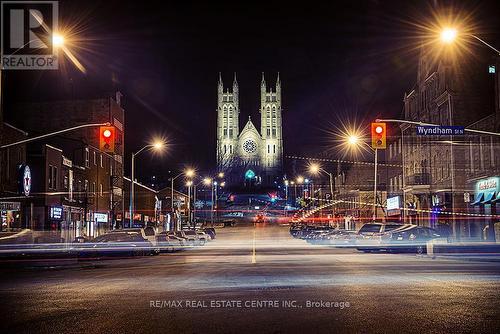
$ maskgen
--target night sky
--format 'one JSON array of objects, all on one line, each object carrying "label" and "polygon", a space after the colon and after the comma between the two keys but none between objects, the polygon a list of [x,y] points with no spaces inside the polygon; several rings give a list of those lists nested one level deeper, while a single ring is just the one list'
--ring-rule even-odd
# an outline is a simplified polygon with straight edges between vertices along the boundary
[{"label": "night sky", "polygon": [[68,44],[88,71],[82,75],[67,60],[60,71],[18,72],[10,71],[5,78],[4,97],[6,105],[18,101],[81,98],[106,95],[118,89],[124,94],[124,107],[126,111],[126,141],[127,157],[155,136],[162,135],[169,139],[169,152],[161,158],[144,155],[139,174],[163,174],[170,169],[180,169],[185,163],[203,170],[214,169],[215,163],[217,78],[220,70],[227,88],[232,83],[233,72],[237,72],[240,89],[240,128],[251,115],[256,127],[260,128],[259,101],[261,72],[265,72],[268,84],[274,85],[278,70],[282,81],[284,144],[285,154],[316,156],[332,146],[332,131],[340,127],[341,122],[367,123],[379,116],[400,116],[403,96],[415,83],[419,39],[424,34],[419,25],[432,24],[434,8],[452,8],[453,12],[471,15],[478,33],[494,45],[500,45],[499,8],[495,1],[471,1],[465,6],[457,2],[393,1],[352,1],[320,3],[306,2],[263,3],[259,5],[250,1],[218,4],[207,1],[193,4],[188,2],[155,4],[148,1],[107,1],[93,3],[89,1],[64,1],[59,4],[61,25],[72,32]]}]

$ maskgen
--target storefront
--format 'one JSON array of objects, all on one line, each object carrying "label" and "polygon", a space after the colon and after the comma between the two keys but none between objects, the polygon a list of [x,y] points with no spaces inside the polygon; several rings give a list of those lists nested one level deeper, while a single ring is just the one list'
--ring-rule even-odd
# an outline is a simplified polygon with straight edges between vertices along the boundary
[{"label": "storefront", "polygon": [[21,218],[21,202],[0,202],[0,211],[1,231],[10,231],[16,229],[20,229],[22,225]]},{"label": "storefront", "polygon": [[399,196],[395,196],[391,197],[387,198],[386,210],[386,214],[387,216],[386,221],[391,222],[402,222],[402,214],[401,197]]},{"label": "storefront", "polygon": [[[500,203],[500,177],[496,176],[483,179],[477,181],[474,188],[474,197],[471,203],[471,208],[470,212],[478,216],[470,216],[468,227],[470,236],[478,239],[491,241],[495,239],[495,231],[500,228],[497,217],[498,207]],[[498,236],[498,231],[496,233]]]}]

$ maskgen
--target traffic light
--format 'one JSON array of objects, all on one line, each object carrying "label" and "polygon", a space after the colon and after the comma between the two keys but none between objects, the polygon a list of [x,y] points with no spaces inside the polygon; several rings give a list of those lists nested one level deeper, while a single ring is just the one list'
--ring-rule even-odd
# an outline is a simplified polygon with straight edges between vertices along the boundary
[{"label": "traffic light", "polygon": [[115,143],[115,128],[112,126],[101,126],[99,132],[99,149],[104,152],[110,153],[114,153]]},{"label": "traffic light", "polygon": [[372,147],[374,149],[385,149],[386,147],[386,138],[387,134],[386,129],[386,123],[374,122],[376,123],[371,123],[371,127]]}]

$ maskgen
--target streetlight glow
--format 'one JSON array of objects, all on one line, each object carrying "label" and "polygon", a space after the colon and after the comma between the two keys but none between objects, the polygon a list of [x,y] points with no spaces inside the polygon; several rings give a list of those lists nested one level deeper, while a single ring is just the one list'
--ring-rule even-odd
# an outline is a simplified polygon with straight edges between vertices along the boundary
[{"label": "streetlight glow", "polygon": [[302,176],[298,176],[296,180],[297,183],[300,184],[304,182],[304,178]]},{"label": "streetlight glow", "polygon": [[186,183],[186,186],[189,187],[193,185],[193,181],[192,180],[188,180]]},{"label": "streetlight glow", "polygon": [[219,172],[218,175],[219,178],[223,178],[224,177],[224,173],[223,172]]},{"label": "streetlight glow", "polygon": [[457,30],[453,28],[446,28],[442,30],[441,35],[441,40],[446,43],[450,44],[451,43],[456,39],[457,35]]},{"label": "streetlight glow", "polygon": [[52,37],[52,43],[54,47],[62,47],[64,44],[64,37],[62,35],[54,33]]},{"label": "streetlight glow", "polygon": [[155,141],[157,142],[153,143],[153,148],[157,150],[161,150],[164,146],[165,144],[161,141]]},{"label": "streetlight glow", "polygon": [[320,168],[319,164],[315,163],[311,163],[309,166],[309,169],[312,174],[317,174],[320,172],[321,166]]},{"label": "streetlight glow", "polygon": [[195,175],[195,171],[192,169],[188,169],[185,171],[185,175],[190,178],[194,176]]},{"label": "streetlight glow", "polygon": [[211,184],[212,183],[212,179],[210,178],[204,178],[203,181],[204,185],[208,185],[207,186]]},{"label": "streetlight glow", "polygon": [[349,135],[347,139],[347,143],[352,146],[353,145],[357,145],[359,140],[359,137],[356,135],[352,135],[354,134],[350,135]]}]

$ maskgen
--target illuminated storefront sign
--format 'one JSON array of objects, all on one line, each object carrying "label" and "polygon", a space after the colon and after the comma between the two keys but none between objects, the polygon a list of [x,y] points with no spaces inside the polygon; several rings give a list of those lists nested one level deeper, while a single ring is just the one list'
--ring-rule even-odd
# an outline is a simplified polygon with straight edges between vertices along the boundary
[{"label": "illuminated storefront sign", "polygon": [[57,219],[62,219],[63,215],[63,207],[61,206],[51,206],[49,209],[49,218],[52,219],[59,220]]},{"label": "illuminated storefront sign", "polygon": [[94,213],[94,221],[99,223],[103,223],[108,222],[108,214],[102,213]]}]

